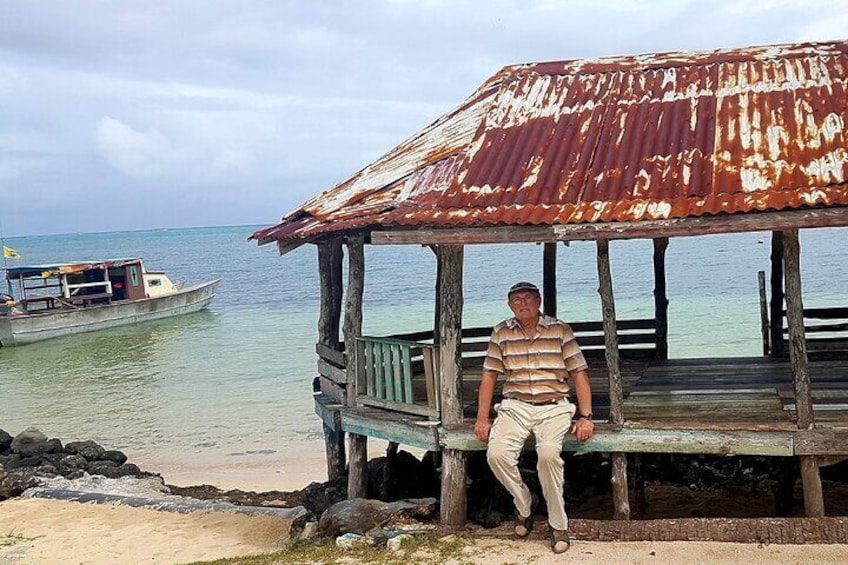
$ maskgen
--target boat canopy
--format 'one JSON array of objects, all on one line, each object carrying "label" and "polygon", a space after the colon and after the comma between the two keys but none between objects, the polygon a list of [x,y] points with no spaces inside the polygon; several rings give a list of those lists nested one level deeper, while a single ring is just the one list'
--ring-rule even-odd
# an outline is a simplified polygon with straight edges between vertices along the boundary
[{"label": "boat canopy", "polygon": [[141,264],[141,258],[122,258],[120,259],[114,259],[90,261],[81,261],[69,263],[35,265],[11,267],[7,269],[6,278],[10,280],[33,277],[45,277],[61,274],[66,274],[90,270],[124,266],[130,264]]}]

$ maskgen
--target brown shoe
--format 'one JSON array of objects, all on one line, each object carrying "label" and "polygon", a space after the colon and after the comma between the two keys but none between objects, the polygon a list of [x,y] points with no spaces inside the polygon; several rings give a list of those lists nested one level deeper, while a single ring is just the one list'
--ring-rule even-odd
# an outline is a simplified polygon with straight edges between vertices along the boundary
[{"label": "brown shoe", "polygon": [[570,539],[567,530],[559,530],[551,529],[551,545],[552,551],[556,554],[564,553],[570,549]]},{"label": "brown shoe", "polygon": [[533,528],[534,522],[534,517],[532,513],[529,517],[522,517],[519,515],[516,517],[514,529],[515,533],[520,539],[524,539],[528,537]]}]

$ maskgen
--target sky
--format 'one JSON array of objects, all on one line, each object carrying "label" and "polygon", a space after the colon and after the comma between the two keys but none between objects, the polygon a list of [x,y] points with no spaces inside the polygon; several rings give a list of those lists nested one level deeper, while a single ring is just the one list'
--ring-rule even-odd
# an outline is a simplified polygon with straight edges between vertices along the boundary
[{"label": "sky", "polygon": [[5,236],[225,225],[272,225],[303,202],[342,181],[459,104],[499,68],[516,63],[842,39],[848,37],[848,0],[624,1],[620,0],[522,1],[362,0],[358,1],[216,0],[0,0],[0,227]]}]

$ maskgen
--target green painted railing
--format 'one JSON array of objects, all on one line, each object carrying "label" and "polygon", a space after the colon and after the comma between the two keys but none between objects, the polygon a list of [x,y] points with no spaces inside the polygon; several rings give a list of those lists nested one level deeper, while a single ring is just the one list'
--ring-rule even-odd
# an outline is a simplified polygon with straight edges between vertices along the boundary
[{"label": "green painted railing", "polygon": [[397,411],[438,418],[440,412],[438,397],[437,374],[434,364],[434,354],[435,346],[431,344],[389,338],[364,336],[357,339],[356,363],[357,404],[379,407]]}]

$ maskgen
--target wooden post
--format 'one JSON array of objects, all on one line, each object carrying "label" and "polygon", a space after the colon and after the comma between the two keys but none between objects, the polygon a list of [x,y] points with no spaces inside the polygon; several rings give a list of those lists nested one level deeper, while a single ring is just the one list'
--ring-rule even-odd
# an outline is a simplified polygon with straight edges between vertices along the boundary
[{"label": "wooden post", "polygon": [[[623,395],[620,370],[617,331],[617,324],[609,256],[609,241],[604,239],[597,240],[599,291],[601,297],[606,359],[609,377],[610,415],[610,422],[620,428],[624,423],[623,405]],[[612,483],[614,507],[614,519],[630,519],[630,512],[627,477],[627,462],[625,453],[611,453],[612,465]]]},{"label": "wooden post", "polygon": [[[797,230],[787,230],[782,233],[785,276],[790,360],[794,377],[794,389],[798,429],[809,430],[814,428],[814,420],[806,346],[803,313],[802,290],[800,271],[800,248]],[[815,456],[800,456],[801,475],[804,494],[805,514],[809,517],[824,517],[824,505],[821,480],[818,463]]]},{"label": "wooden post", "polygon": [[[441,409],[442,425],[448,426],[463,423],[461,343],[463,296],[463,246],[448,245],[438,247],[438,258],[439,320],[438,334],[440,338],[439,357]],[[464,525],[466,520],[466,478],[465,455],[461,450],[445,449],[443,453],[441,483],[440,518],[443,526],[456,527]]]},{"label": "wooden post", "polygon": [[665,256],[669,241],[667,237],[653,239],[654,252],[653,257],[653,262],[655,286],[654,290],[655,308],[655,320],[656,324],[655,335],[656,359],[668,360],[668,306],[669,302],[667,296],[665,260]]},{"label": "wooden post", "polygon": [[[348,265],[348,276],[347,297],[343,330],[347,355],[347,373],[348,377],[346,406],[352,407],[356,405],[357,384],[356,373],[356,365],[359,361],[355,338],[362,336],[362,312],[364,281],[364,236],[350,236],[347,243],[349,260]],[[348,499],[367,497],[367,437],[356,434],[349,434]]]},{"label": "wooden post", "polygon": [[[318,330],[318,342],[334,349],[339,349],[339,335],[342,295],[342,266],[343,252],[340,240],[318,244],[318,261],[320,296],[320,308]],[[328,480],[336,480],[344,475],[346,465],[345,434],[341,429],[339,414],[336,410],[333,414],[335,423],[333,429],[323,423]]]},{"label": "wooden post", "polygon": [[761,333],[763,348],[763,355],[768,356],[770,352],[770,336],[768,306],[766,291],[765,271],[758,271],[758,287],[760,302]]},{"label": "wooden post", "polygon": [[556,280],[557,250],[556,243],[544,243],[543,262],[543,310],[544,314],[555,317],[557,316],[557,289]]},{"label": "wooden post", "polygon": [[772,357],[779,357],[784,355],[783,318],[784,293],[783,280],[783,265],[784,257],[782,232],[773,231],[771,242],[771,274],[770,278],[771,286],[770,317],[770,353]]}]

